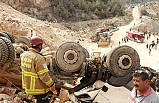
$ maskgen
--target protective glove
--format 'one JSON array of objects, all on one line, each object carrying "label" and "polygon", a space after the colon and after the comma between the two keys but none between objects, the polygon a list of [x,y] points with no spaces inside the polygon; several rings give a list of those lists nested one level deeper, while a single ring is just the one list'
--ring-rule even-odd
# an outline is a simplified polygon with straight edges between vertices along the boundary
[{"label": "protective glove", "polygon": [[54,95],[57,95],[57,92],[55,86],[55,82],[54,85],[50,87],[50,89]]}]

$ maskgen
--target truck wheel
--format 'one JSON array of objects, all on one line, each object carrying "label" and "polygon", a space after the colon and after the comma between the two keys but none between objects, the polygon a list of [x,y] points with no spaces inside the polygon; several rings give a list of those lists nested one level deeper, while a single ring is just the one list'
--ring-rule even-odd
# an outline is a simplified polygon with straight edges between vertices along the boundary
[{"label": "truck wheel", "polygon": [[0,33],[0,37],[5,37],[9,39],[10,41],[10,37],[5,33]]},{"label": "truck wheel", "polygon": [[9,39],[4,37],[0,37],[0,39],[2,39],[5,43],[7,45],[8,51],[8,57],[7,62],[14,60],[15,56],[15,54],[14,47]]},{"label": "truck wheel", "polygon": [[63,44],[59,46],[59,47],[56,53],[56,62],[59,68],[66,72],[75,72],[79,70],[79,68],[80,70],[83,62],[84,60],[85,62],[86,57],[85,52],[82,46],[77,43],[71,42],[67,42]]},{"label": "truck wheel", "polygon": [[88,53],[87,49],[83,48],[87,59],[88,57],[89,59],[89,51]]},{"label": "truck wheel", "polygon": [[107,56],[106,62],[105,62],[108,67],[108,69],[112,75],[116,77],[120,77],[124,76],[130,72],[131,71],[138,69],[140,66],[140,59],[138,53],[133,48],[129,46],[123,45],[124,46],[120,46],[109,52]]},{"label": "truck wheel", "polygon": [[2,32],[6,34],[7,34],[9,38],[11,41],[11,43],[15,43],[15,39],[13,35],[11,33],[7,32]]},{"label": "truck wheel", "polygon": [[3,38],[2,40],[0,36],[0,66],[1,66],[7,61],[9,52],[8,53],[8,48],[6,44],[3,40]]},{"label": "truck wheel", "polygon": [[107,68],[106,63],[107,55],[105,53],[102,58],[102,65],[106,68]]},{"label": "truck wheel", "polygon": [[130,73],[122,77],[117,77],[111,76],[109,80],[106,82],[109,84],[116,87],[124,86],[132,80],[132,73]]},{"label": "truck wheel", "polygon": [[18,38],[15,40],[15,43],[22,43],[28,46],[29,47],[31,47],[30,42],[30,38],[26,36],[22,36]]}]

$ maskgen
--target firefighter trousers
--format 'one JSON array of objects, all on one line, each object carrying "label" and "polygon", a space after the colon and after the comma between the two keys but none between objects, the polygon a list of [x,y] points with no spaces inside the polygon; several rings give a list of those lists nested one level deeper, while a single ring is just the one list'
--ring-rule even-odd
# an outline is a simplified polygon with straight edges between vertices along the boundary
[{"label": "firefighter trousers", "polygon": [[33,96],[37,99],[37,103],[49,103],[49,97],[47,93],[45,94],[39,95],[35,95]]}]

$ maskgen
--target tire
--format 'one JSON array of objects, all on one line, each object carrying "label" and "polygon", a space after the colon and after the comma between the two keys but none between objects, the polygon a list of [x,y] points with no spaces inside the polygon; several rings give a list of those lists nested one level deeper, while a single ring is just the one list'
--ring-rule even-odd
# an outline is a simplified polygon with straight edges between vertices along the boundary
[{"label": "tire", "polygon": [[84,48],[83,48],[87,59],[88,58],[90,57],[89,54],[88,50]]},{"label": "tire", "polygon": [[107,55],[105,53],[102,58],[102,66],[105,68],[107,68],[106,63]]},{"label": "tire", "polygon": [[120,77],[124,76],[130,72],[131,71],[138,69],[140,66],[140,59],[138,53],[137,54],[136,50],[129,46],[123,45],[124,46],[120,46],[114,49],[108,53],[107,57],[106,62],[105,62],[108,68],[108,69],[113,76],[116,77]]},{"label": "tire", "polygon": [[18,38],[15,40],[15,43],[22,43],[28,46],[29,47],[31,47],[30,42],[30,38],[26,36],[22,36]]},{"label": "tire", "polygon": [[63,44],[59,46],[59,47],[56,53],[56,62],[59,68],[66,72],[75,72],[81,69],[81,67],[86,58],[85,52],[82,46],[77,43],[71,42],[67,42]]},{"label": "tire", "polygon": [[7,62],[9,51],[8,53],[8,48],[6,44],[3,40],[3,38],[2,40],[0,36],[0,66],[2,66],[5,62],[6,64],[6,60]]},{"label": "tire", "polygon": [[4,37],[0,37],[0,39],[2,39],[5,43],[7,45],[8,51],[8,57],[7,62],[13,61],[15,57],[15,52],[14,47],[9,39]]},{"label": "tire", "polygon": [[111,76],[109,80],[108,79],[107,83],[113,86],[118,87],[124,86],[132,80],[132,73],[130,73],[122,77],[117,77]]},{"label": "tire", "polygon": [[10,41],[10,37],[5,33],[0,33],[0,37],[5,37],[9,39]]},{"label": "tire", "polygon": [[11,43],[15,43],[15,39],[13,35],[11,33],[7,32],[2,32],[6,34],[7,34],[9,38],[11,41]]}]

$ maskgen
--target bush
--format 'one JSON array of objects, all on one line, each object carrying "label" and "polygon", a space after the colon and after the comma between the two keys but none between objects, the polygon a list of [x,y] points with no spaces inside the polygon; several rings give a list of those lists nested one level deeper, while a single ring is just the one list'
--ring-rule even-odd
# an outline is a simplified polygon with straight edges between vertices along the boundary
[{"label": "bush", "polygon": [[[88,1],[82,0],[50,0],[52,5],[53,13],[58,16],[65,20],[76,20],[80,19],[82,20],[86,20],[90,19],[93,15],[97,16],[98,18],[102,18],[102,19],[110,17],[113,17],[117,15],[119,16],[123,16],[124,12],[124,8],[125,9],[118,0],[109,0],[111,1],[105,0],[92,0]],[[88,14],[82,17],[77,15]],[[76,12],[77,11],[79,12]]]},{"label": "bush", "polygon": [[149,16],[149,13],[144,9],[145,10],[141,10],[141,15]]}]

